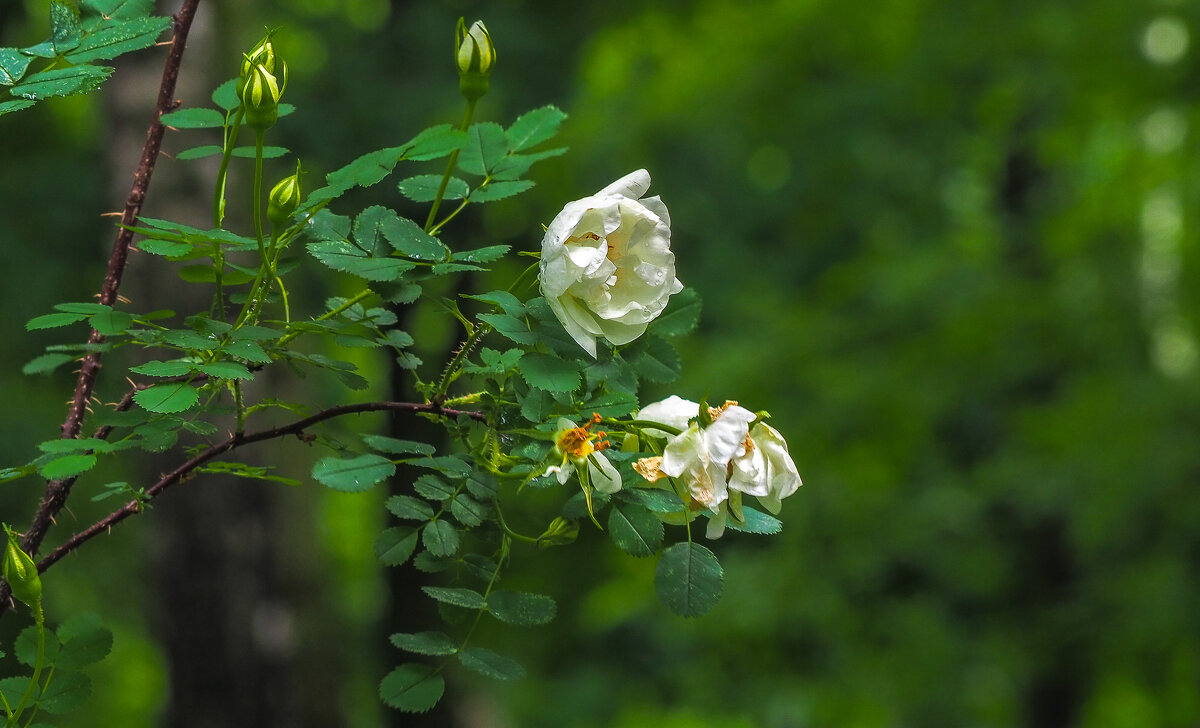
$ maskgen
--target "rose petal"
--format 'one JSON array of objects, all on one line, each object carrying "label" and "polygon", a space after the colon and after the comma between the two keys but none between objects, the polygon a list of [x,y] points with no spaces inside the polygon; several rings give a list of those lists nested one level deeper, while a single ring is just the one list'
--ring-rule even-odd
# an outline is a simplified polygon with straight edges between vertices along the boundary
[{"label": "rose petal", "polygon": [[704,442],[712,460],[724,467],[736,456],[743,447],[749,429],[748,424],[756,418],[753,413],[737,405],[729,407],[713,421],[711,425],[704,429]]},{"label": "rose petal", "polygon": [[621,490],[622,480],[619,473],[600,452],[594,452],[588,459],[590,481],[594,488],[601,493],[611,494]]},{"label": "rose petal", "polygon": [[646,405],[636,415],[636,419],[659,423],[683,430],[687,428],[688,422],[698,416],[699,408],[698,403],[681,398],[676,395],[672,395],[666,399]]},{"label": "rose petal", "polygon": [[636,200],[642,196],[649,188],[651,184],[651,179],[647,170],[639,169],[624,176],[599,191],[598,196],[613,195],[619,195]]}]

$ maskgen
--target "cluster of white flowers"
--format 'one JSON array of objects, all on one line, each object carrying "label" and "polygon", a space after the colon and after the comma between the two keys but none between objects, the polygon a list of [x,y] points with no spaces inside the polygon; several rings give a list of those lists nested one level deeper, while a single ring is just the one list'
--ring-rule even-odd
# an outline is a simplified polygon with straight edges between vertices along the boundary
[{"label": "cluster of white flowers", "polygon": [[[720,538],[729,519],[738,524],[744,523],[741,500],[743,495],[755,496],[768,511],[777,515],[783,499],[795,492],[802,482],[785,441],[778,431],[758,419],[755,414],[731,401],[708,411],[711,422],[706,426],[700,425],[700,404],[674,396],[649,405],[634,416],[638,421],[661,424],[681,432],[668,438],[661,457],[642,458],[634,468],[652,483],[665,475],[681,481],[694,503],[712,512],[706,535],[710,538]],[[646,434],[668,434],[650,428]]]},{"label": "cluster of white flowers", "polygon": [[[588,197],[569,203],[550,224],[543,239],[539,278],[545,299],[570,336],[595,358],[599,336],[616,345],[629,343],[644,333],[648,324],[664,311],[670,296],[681,290],[670,245],[670,216],[659,196],[643,198],[651,183],[647,170],[637,170]],[[643,428],[643,434],[665,441],[661,456],[640,459],[634,467],[649,482],[668,476],[685,488],[694,510],[707,509],[711,514],[706,536],[720,538],[728,521],[743,525],[742,495],[754,496],[770,513],[779,513],[781,500],[795,492],[802,483],[782,435],[735,401],[711,410],[701,419],[699,403],[673,396],[645,407],[634,418],[642,423],[659,423],[672,431]],[[560,419],[555,437],[556,452],[563,460],[545,471],[563,483],[577,470],[588,495],[591,488],[610,494],[622,489],[621,477],[600,451],[608,446],[603,433],[589,431],[597,420],[579,427],[568,419]]]}]

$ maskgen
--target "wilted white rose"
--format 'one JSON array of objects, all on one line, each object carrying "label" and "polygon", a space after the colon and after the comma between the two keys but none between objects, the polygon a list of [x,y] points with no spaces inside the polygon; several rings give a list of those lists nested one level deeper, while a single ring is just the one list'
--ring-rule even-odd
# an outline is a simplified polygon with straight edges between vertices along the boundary
[{"label": "wilted white rose", "polygon": [[683,431],[676,436],[646,428],[645,433],[669,438],[661,458],[645,458],[634,469],[652,482],[665,475],[679,479],[693,500],[711,512],[706,534],[710,538],[720,538],[730,517],[736,524],[744,523],[741,502],[743,494],[755,496],[768,511],[778,514],[782,499],[794,493],[802,482],[780,432],[760,421],[750,428],[755,419],[755,414],[731,402],[711,410],[712,424],[703,428],[693,421],[700,411],[697,403],[674,396],[649,405],[638,412],[635,418],[641,421],[659,423]]},{"label": "wilted white rose", "polygon": [[767,510],[774,514],[778,514],[781,507],[780,501],[794,493],[802,483],[796,467],[788,451],[787,443],[779,432],[765,423],[759,422],[748,433],[749,445],[741,455],[733,460],[729,488],[756,497]]},{"label": "wilted white rose", "polygon": [[661,314],[671,295],[683,289],[675,275],[675,257],[670,248],[670,219],[667,209],[658,196],[642,199],[652,181],[644,168],[625,176],[594,195],[570,203],[553,219],[543,239],[540,266],[540,285],[547,302],[570,336],[593,357],[597,356],[596,337],[602,337],[616,345],[628,343],[644,333],[649,322]]},{"label": "wilted white rose", "polygon": [[728,481],[731,461],[744,452],[749,426],[756,414],[735,404],[728,403],[716,411],[711,425],[701,428],[696,422],[680,434],[671,438],[664,448],[660,469],[663,474],[679,479],[685,486],[692,499],[715,514],[724,514],[724,505],[729,496]]}]

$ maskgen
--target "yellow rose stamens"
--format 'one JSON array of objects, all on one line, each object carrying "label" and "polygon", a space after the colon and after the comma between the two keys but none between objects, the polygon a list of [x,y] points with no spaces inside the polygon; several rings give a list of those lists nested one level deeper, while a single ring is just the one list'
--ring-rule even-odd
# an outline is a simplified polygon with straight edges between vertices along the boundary
[{"label": "yellow rose stamens", "polygon": [[569,460],[577,462],[585,459],[594,452],[607,449],[612,445],[607,439],[607,433],[603,431],[593,433],[589,430],[602,419],[598,413],[594,413],[591,419],[582,426],[564,429],[557,433],[555,443],[557,450],[563,455],[565,460]]}]

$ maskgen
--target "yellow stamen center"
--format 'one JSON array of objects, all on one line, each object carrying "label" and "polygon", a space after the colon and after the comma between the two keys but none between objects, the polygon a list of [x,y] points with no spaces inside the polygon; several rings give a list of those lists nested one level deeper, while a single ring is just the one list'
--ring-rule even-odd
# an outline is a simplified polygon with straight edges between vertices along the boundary
[{"label": "yellow stamen center", "polygon": [[558,432],[555,443],[558,450],[567,459],[578,462],[586,458],[594,452],[609,448],[610,443],[607,439],[607,433],[603,431],[591,432],[591,428],[601,420],[599,413],[594,413],[592,419],[581,427],[568,428]]}]

